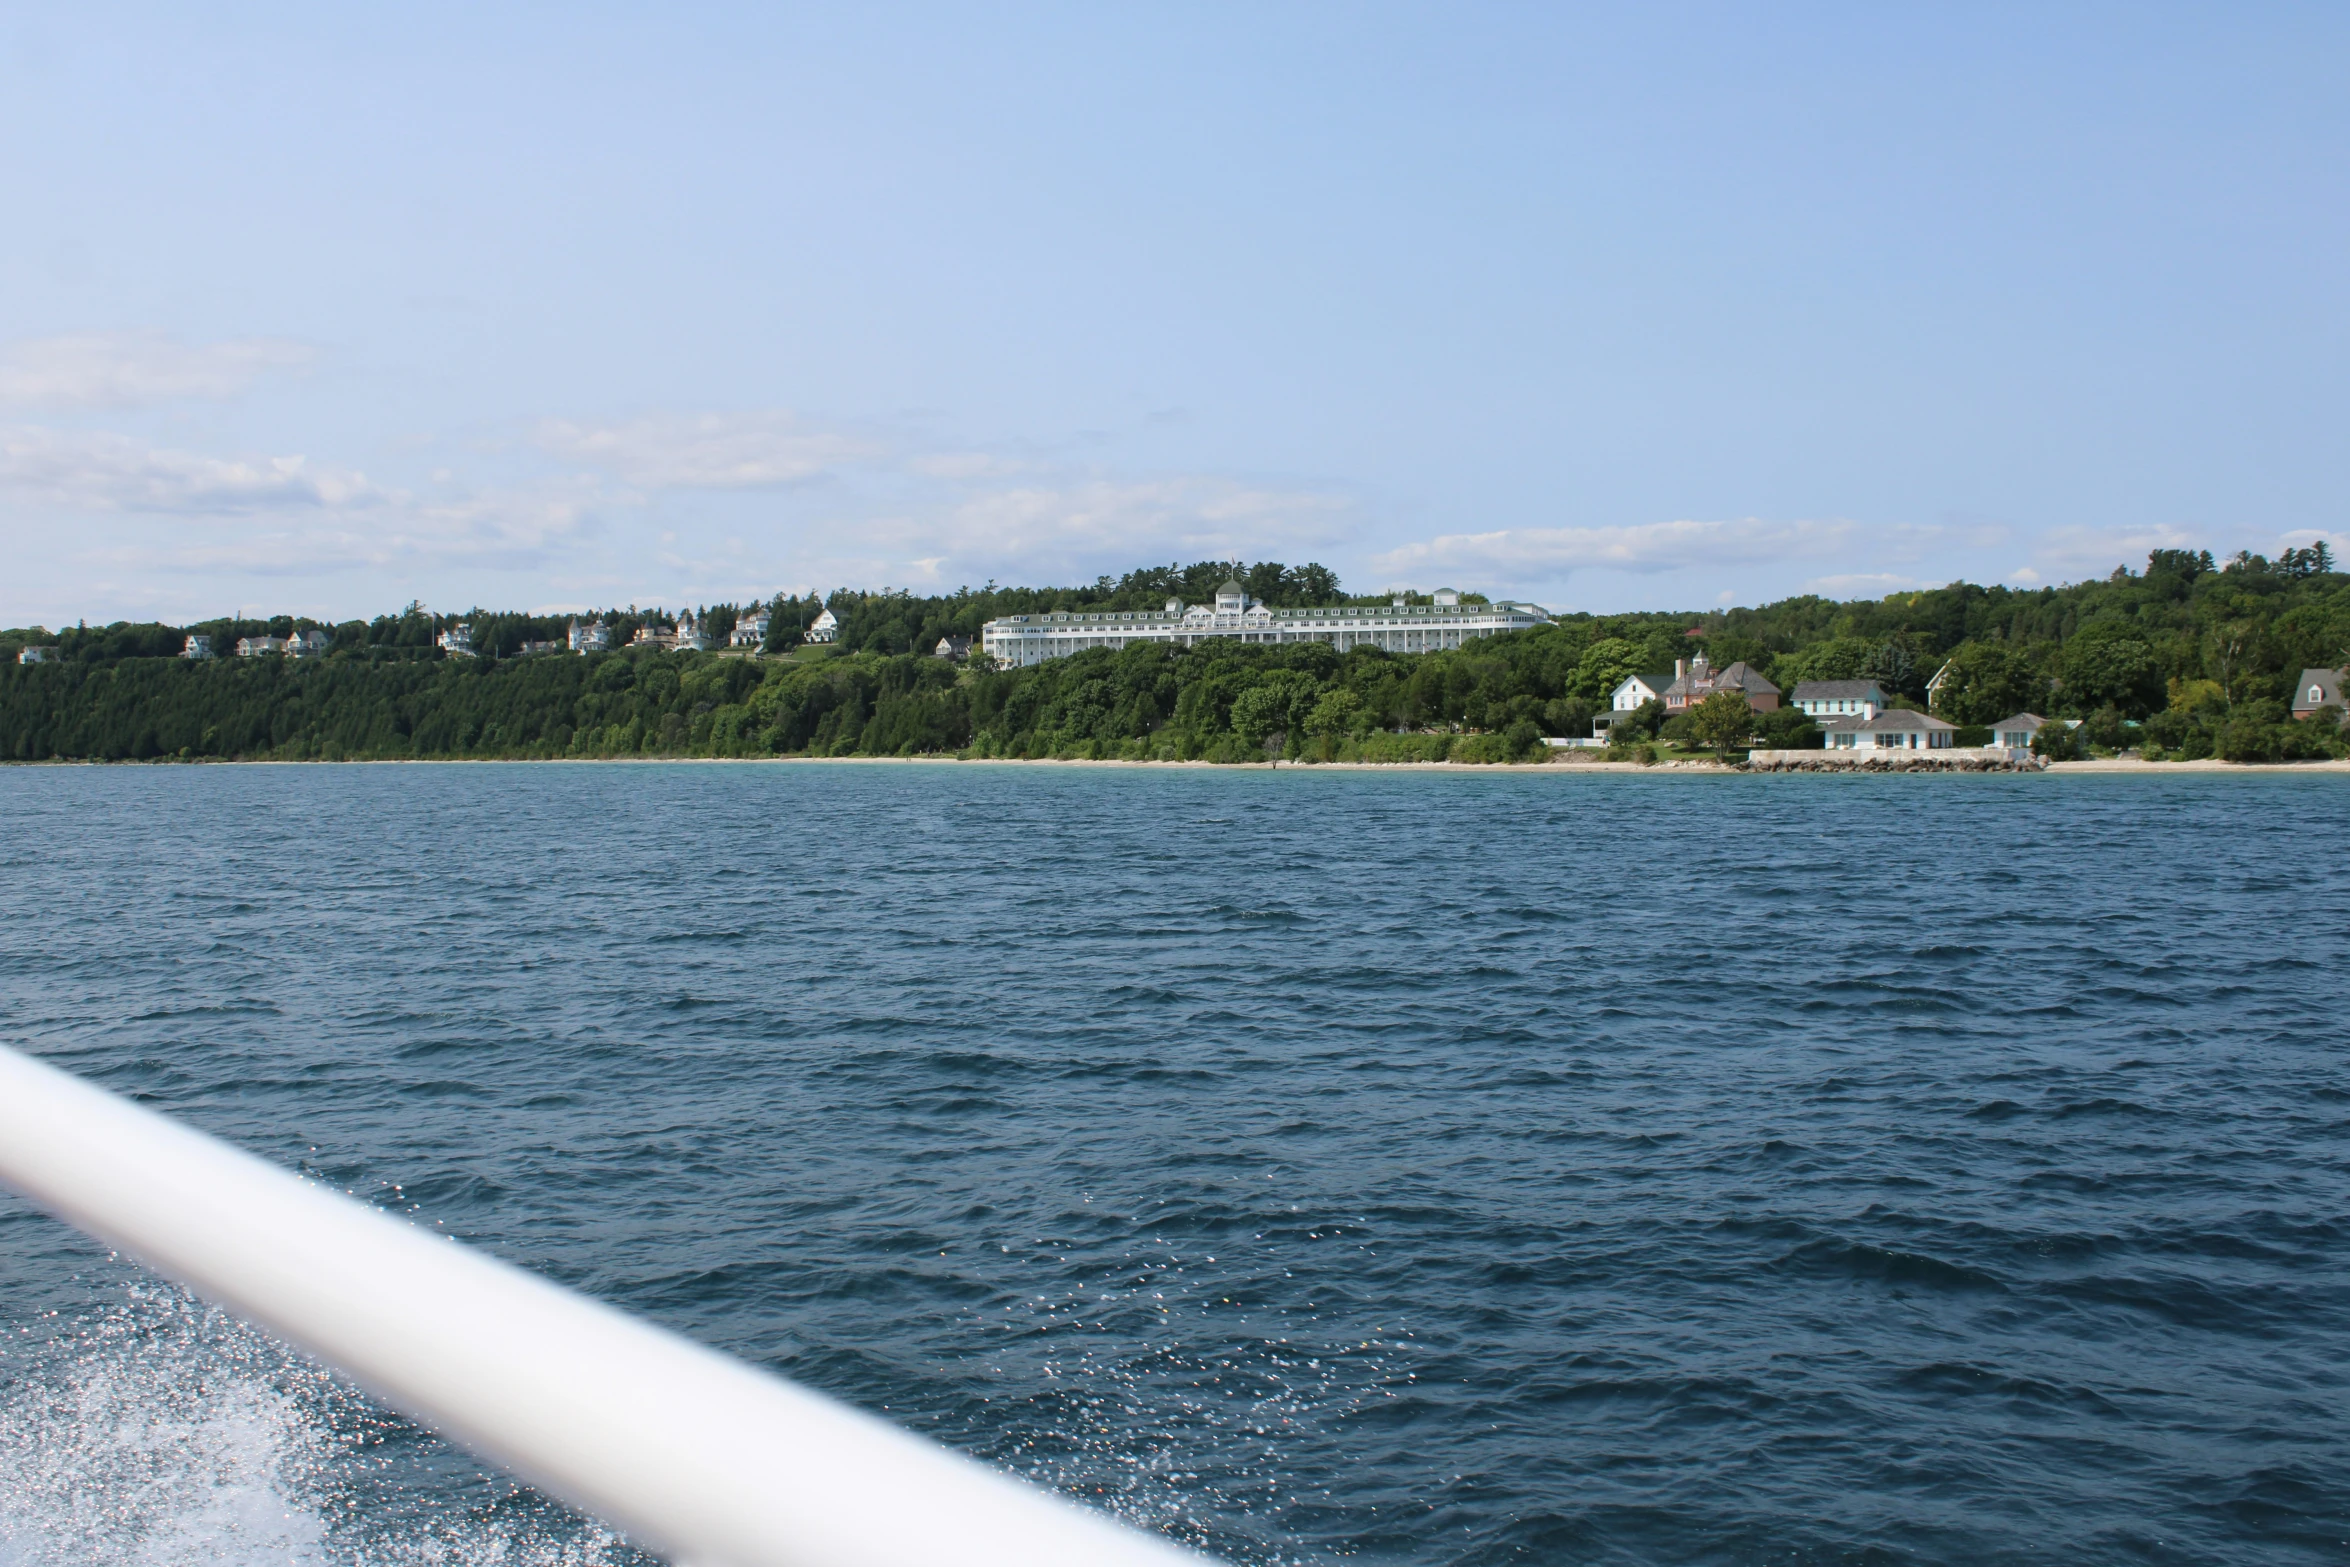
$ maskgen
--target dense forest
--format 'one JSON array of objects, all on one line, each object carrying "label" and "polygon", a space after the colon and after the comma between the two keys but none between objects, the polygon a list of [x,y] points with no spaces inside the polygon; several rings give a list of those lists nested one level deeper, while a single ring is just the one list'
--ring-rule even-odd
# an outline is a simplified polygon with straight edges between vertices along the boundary
[{"label": "dense forest", "polygon": [[[621,647],[639,625],[671,623],[663,611],[607,609],[616,651],[579,656],[524,649],[562,640],[568,617],[406,611],[328,627],[329,651],[311,658],[177,658],[187,632],[207,632],[231,656],[236,637],[312,628],[294,619],[0,631],[0,759],[296,759],[959,754],[986,757],[1524,761],[1545,757],[1544,735],[1583,735],[1626,674],[1660,671],[1701,650],[1719,667],[1743,659],[1789,691],[1798,680],[1871,677],[1903,703],[1932,708],[1968,729],[2023,711],[2084,720],[2076,743],[2161,757],[2269,760],[2344,754],[2338,723],[2290,720],[2290,687],[2300,668],[2350,663],[2350,580],[2321,546],[2269,559],[2168,550],[2099,581],[2025,590],[1963,584],[1851,603],[1803,596],[1748,610],[1561,617],[1556,624],[1419,656],[1302,645],[1096,650],[1021,671],[931,656],[941,636],[971,636],[995,614],[1203,601],[1228,574],[1276,606],[1344,602],[1336,576],[1323,567],[1212,562],[1142,569],[1076,589],[983,587],[940,596],[850,591],[773,600],[764,650],[684,653]],[[1789,747],[1818,742],[1808,719],[1765,714],[1741,740]],[[446,657],[433,639],[459,621],[472,626],[478,657]],[[1618,738],[1636,742],[1689,723],[1651,711]],[[841,626],[834,644],[805,646],[805,629],[829,606]],[[697,607],[721,642],[748,605]],[[46,662],[18,664],[24,645],[47,648]]]}]

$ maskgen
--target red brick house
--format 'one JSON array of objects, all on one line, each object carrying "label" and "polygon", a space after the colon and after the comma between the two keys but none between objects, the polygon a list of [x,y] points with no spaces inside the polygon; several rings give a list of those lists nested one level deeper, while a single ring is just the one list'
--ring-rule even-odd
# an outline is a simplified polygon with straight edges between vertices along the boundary
[{"label": "red brick house", "polygon": [[1692,659],[1676,660],[1675,679],[1666,689],[1663,698],[1668,716],[1682,712],[1720,690],[1736,690],[1744,696],[1753,712],[1769,712],[1781,707],[1781,690],[1741,660],[1718,672],[1713,671],[1703,653]]}]

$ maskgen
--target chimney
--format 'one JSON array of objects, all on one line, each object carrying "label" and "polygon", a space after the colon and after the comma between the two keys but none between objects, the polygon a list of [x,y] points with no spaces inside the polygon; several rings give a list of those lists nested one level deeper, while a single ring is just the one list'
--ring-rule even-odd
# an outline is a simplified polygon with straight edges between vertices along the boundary
[{"label": "chimney", "polygon": [[1685,680],[1688,676],[1689,672],[1688,660],[1684,658],[1675,660],[1675,673],[1677,679]]}]

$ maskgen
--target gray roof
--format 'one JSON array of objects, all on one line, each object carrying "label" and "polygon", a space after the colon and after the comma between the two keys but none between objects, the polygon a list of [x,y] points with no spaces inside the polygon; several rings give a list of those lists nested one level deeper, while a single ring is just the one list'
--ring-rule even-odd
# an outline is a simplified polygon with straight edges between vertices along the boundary
[{"label": "gray roof", "polygon": [[2021,729],[2035,732],[2048,722],[2038,715],[2022,712],[1988,726],[1995,730],[2008,730]]},{"label": "gray roof", "polygon": [[1729,688],[1760,694],[1778,694],[1780,689],[1745,662],[1739,660],[1713,677],[1716,689]]},{"label": "gray roof", "polygon": [[1873,717],[1862,720],[1854,726],[1859,729],[1877,732],[1898,731],[1898,732],[1955,730],[1958,726],[1930,714],[1904,709],[1890,709]]},{"label": "gray roof", "polygon": [[1241,593],[1245,591],[1243,585],[1235,578],[1228,578],[1218,590],[1219,594]]},{"label": "gray roof", "polygon": [[1801,681],[1795,689],[1794,699],[1799,702],[1810,700],[1855,699],[1866,697],[1873,693],[1881,703],[1884,694],[1879,683],[1873,680],[1834,680],[1830,681]]},{"label": "gray roof", "polygon": [[[2343,691],[2345,670],[2305,667],[2301,672],[2294,691],[2293,711],[2297,714],[2313,713],[2323,706],[2346,707]],[[2312,687],[2318,688],[2317,700],[2311,700]]]}]

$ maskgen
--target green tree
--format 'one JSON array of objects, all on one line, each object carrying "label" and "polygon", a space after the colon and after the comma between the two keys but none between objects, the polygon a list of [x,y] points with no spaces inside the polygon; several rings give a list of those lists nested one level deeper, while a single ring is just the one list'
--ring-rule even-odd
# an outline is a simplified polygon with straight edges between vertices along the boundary
[{"label": "green tree", "polygon": [[2083,716],[2109,704],[2129,717],[2142,718],[2165,705],[2166,693],[2163,671],[2151,645],[2125,626],[2108,623],[2087,627],[2066,644],[2059,661],[2065,704]]},{"label": "green tree", "polygon": [[1796,655],[1779,661],[1780,678],[1777,682],[1789,688],[1802,681],[1850,680],[1870,677],[1870,666],[1881,648],[1879,643],[1865,637],[1842,635],[1813,643]]},{"label": "green tree", "polygon": [[1306,734],[1317,737],[1332,737],[1354,731],[1364,719],[1365,709],[1361,698],[1350,688],[1338,687],[1321,696],[1305,719],[1304,726]]},{"label": "green tree", "polygon": [[2035,659],[2025,651],[2006,644],[1968,642],[1955,649],[1947,660],[1945,682],[1934,704],[1939,715],[1959,725],[1991,724],[2021,712],[2036,712],[2048,706],[2048,684]]},{"label": "green tree", "polygon": [[1688,710],[1690,734],[1698,743],[1724,752],[1747,739],[1754,727],[1754,715],[1745,695],[1735,691],[1716,691]]},{"label": "green tree", "polygon": [[1624,638],[1608,637],[1592,643],[1577,662],[1569,681],[1569,694],[1603,705],[1624,680],[1644,671],[1646,654],[1641,646]]},{"label": "green tree", "polygon": [[1304,720],[1316,704],[1317,686],[1312,676],[1298,670],[1279,670],[1271,673],[1242,690],[1231,703],[1230,730],[1253,745],[1261,746],[1274,737],[1303,726]]},{"label": "green tree", "polygon": [[1818,749],[1825,743],[1823,733],[1810,715],[1796,708],[1782,708],[1753,715],[1754,736],[1767,749]]},{"label": "green tree", "polygon": [[2085,753],[2078,733],[2062,720],[2050,719],[2034,736],[2031,749],[2038,755],[2050,761],[2078,760]]}]

